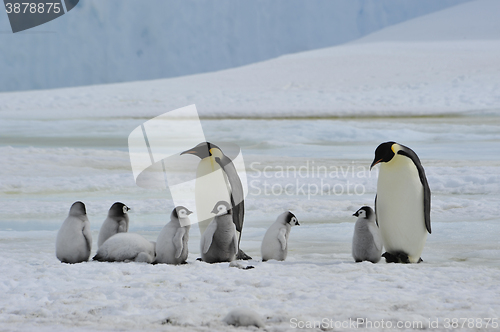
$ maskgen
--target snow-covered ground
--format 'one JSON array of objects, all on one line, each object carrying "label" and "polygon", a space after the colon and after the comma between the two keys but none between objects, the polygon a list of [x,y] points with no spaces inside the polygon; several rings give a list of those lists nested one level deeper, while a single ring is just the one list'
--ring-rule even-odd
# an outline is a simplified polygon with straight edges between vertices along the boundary
[{"label": "snow-covered ground", "polygon": [[[44,91],[0,94],[0,252],[0,290],[0,330],[78,331],[103,330],[230,331],[221,320],[234,308],[247,307],[260,314],[269,331],[284,331],[319,320],[335,330],[348,330],[350,321],[369,320],[376,328],[359,325],[362,330],[390,330],[403,324],[443,331],[455,318],[459,328],[473,326],[478,330],[498,330],[500,306],[500,145],[500,27],[493,13],[500,11],[500,1],[479,0],[410,21],[357,42],[333,48],[286,56],[266,62],[225,71],[166,80]],[[143,122],[164,112],[196,102],[207,139],[214,142],[234,142],[242,147],[250,185],[241,247],[254,258],[251,271],[229,268],[227,263],[211,265],[196,261],[200,236],[197,226],[191,228],[189,264],[181,266],[149,265],[137,263],[105,263],[61,264],[55,257],[55,236],[73,201],[84,200],[93,232],[95,255],[98,230],[112,202],[121,201],[132,207],[130,229],[154,241],[173,207],[167,191],[141,189],[134,184],[126,142],[129,133]],[[424,263],[416,265],[354,263],[349,253],[355,218],[351,216],[361,205],[374,205],[377,170],[368,171],[377,144],[390,139],[412,147],[422,159],[432,192],[432,231],[422,255]],[[284,209],[291,209],[302,225],[291,230],[287,262],[260,262],[260,242],[267,228]],[[294,166],[298,172],[280,173],[283,168]]]}]

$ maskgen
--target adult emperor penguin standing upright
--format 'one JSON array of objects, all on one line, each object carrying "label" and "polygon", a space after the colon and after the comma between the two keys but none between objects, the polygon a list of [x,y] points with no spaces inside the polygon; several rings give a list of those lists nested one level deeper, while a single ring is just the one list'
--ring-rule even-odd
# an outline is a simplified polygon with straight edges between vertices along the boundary
[{"label": "adult emperor penguin standing upright", "polygon": [[375,152],[375,157],[370,168],[380,163],[380,168],[377,186],[377,194],[375,200],[375,212],[386,253],[383,254],[387,262],[406,263],[417,263],[421,261],[421,255],[427,236],[427,232],[431,234],[430,211],[431,194],[424,170],[418,157],[414,151],[407,147],[394,142],[386,142],[379,145]]},{"label": "adult emperor penguin standing upright", "polygon": [[231,159],[225,155],[219,147],[209,142],[202,142],[191,149],[183,152],[180,154],[193,154],[201,159],[198,165],[197,170],[195,188],[195,196],[196,210],[199,223],[200,232],[202,235],[207,227],[214,218],[212,210],[216,203],[220,201],[231,202],[232,218],[237,231],[238,243],[238,251],[236,259],[242,259],[247,260],[252,258],[247,255],[239,248],[240,244],[244,218],[244,194],[242,184],[235,167]]}]

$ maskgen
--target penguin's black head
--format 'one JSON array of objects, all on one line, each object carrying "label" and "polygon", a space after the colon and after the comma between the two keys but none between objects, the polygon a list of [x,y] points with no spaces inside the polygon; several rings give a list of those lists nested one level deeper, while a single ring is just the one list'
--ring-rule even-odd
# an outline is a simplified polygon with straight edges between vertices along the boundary
[{"label": "penguin's black head", "polygon": [[370,219],[372,216],[374,212],[372,208],[367,206],[362,206],[357,212],[353,214],[353,216],[360,217],[367,219]]},{"label": "penguin's black head", "polygon": [[173,209],[172,214],[175,218],[179,219],[180,218],[187,218],[190,214],[194,213],[191,211],[183,206],[177,206],[177,207]]},{"label": "penguin's black head", "polygon": [[300,225],[298,221],[298,220],[294,214],[289,211],[286,217],[286,223],[288,223],[292,226],[298,225],[298,226]]},{"label": "penguin's black head", "polygon": [[120,202],[115,202],[110,208],[108,212],[109,217],[110,216],[117,217],[122,217],[126,215],[130,209],[129,207],[128,207],[124,204]]},{"label": "penguin's black head", "polygon": [[69,214],[75,216],[86,215],[86,208],[84,203],[80,201],[76,201],[78,202],[74,202],[71,207],[70,210]]},{"label": "penguin's black head", "polygon": [[370,169],[377,164],[381,162],[388,162],[394,157],[395,153],[393,147],[393,146],[398,143],[392,142],[384,142],[386,143],[382,143],[376,148],[375,153],[375,157],[370,167]]},{"label": "penguin's black head", "polygon": [[218,146],[209,142],[203,142],[192,148],[181,153],[181,155],[186,154],[190,154],[195,155],[202,159],[212,156],[218,149],[222,155],[222,152]]},{"label": "penguin's black head", "polygon": [[214,209],[210,212],[217,215],[232,214],[232,208],[230,204],[228,202],[224,201],[220,201],[215,204]]}]

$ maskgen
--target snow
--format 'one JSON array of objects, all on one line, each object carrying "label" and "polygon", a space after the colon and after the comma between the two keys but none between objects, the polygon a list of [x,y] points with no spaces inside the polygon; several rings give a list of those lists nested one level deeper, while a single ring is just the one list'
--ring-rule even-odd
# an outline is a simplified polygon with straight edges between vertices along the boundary
[{"label": "snow", "polygon": [[[350,329],[334,326],[362,319],[381,323],[416,322],[431,330],[446,330],[447,319],[480,318],[485,331],[486,318],[500,319],[500,240],[500,128],[498,82],[499,41],[492,33],[482,38],[481,26],[496,24],[488,13],[498,9],[497,1],[478,0],[410,21],[380,33],[380,43],[374,33],[367,41],[287,56],[244,67],[214,73],[163,80],[88,87],[0,94],[0,266],[4,267],[0,276],[0,326],[6,331],[138,331],[252,331],[255,327],[231,327],[221,320],[234,309],[244,307],[256,312],[269,331],[288,331],[304,324],[332,320],[334,330]],[[131,207],[130,230],[154,242],[173,209],[169,191],[142,189],[134,183],[126,141],[131,131],[154,116],[195,102],[202,117],[202,126],[208,141],[238,143],[245,158],[249,186],[241,248],[253,258],[250,270],[230,268],[228,263],[208,264],[199,261],[199,228],[194,224],[190,230],[188,265],[172,266],[163,264],[87,262],[73,265],[61,264],[54,255],[57,231],[75,200],[86,203],[96,253],[97,234],[110,206],[118,200]],[[365,204],[373,207],[378,170],[368,170],[379,142],[393,140],[412,148],[421,158],[432,192],[432,233],[428,237],[420,264],[409,265],[354,263],[350,252],[355,220],[352,214]],[[279,214],[289,209],[302,224],[290,233],[287,261],[261,262],[260,247],[263,235]],[[470,12],[469,26],[476,26],[479,35],[469,34],[465,40],[450,37],[449,30],[438,39],[443,26],[461,19]],[[402,32],[418,31],[418,22],[434,30],[435,39],[420,37],[407,41]],[[360,326],[360,330],[390,330]],[[366,72],[378,74],[370,78]]]},{"label": "snow", "polygon": [[250,309],[246,308],[239,308],[230,312],[223,320],[226,324],[230,325],[239,326],[254,326],[260,328],[265,326],[258,314],[254,311]]}]

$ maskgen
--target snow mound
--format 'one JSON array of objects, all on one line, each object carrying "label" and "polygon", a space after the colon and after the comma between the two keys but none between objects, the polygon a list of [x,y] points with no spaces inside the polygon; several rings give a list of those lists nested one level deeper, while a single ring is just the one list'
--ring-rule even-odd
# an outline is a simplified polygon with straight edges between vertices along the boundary
[{"label": "snow mound", "polygon": [[226,317],[222,321],[229,325],[233,325],[237,327],[242,326],[254,326],[260,328],[264,328],[265,326],[260,317],[259,314],[252,310],[247,308],[237,308],[228,313]]}]

